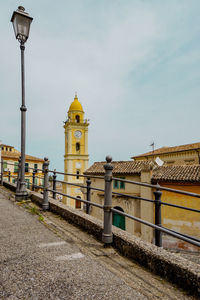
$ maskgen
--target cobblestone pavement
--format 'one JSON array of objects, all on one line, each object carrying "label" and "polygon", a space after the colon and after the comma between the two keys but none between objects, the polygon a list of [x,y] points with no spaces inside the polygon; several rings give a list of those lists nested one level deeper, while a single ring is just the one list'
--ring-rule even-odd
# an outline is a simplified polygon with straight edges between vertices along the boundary
[{"label": "cobblestone pavement", "polygon": [[112,248],[104,248],[102,243],[96,240],[91,236],[77,228],[69,224],[59,217],[49,212],[41,213],[35,205],[31,203],[21,204],[14,203],[14,198],[12,193],[7,191],[4,187],[0,187],[0,299],[14,300],[67,299],[114,299],[182,299],[196,299],[186,294],[164,280],[152,274],[133,262],[121,256]]}]

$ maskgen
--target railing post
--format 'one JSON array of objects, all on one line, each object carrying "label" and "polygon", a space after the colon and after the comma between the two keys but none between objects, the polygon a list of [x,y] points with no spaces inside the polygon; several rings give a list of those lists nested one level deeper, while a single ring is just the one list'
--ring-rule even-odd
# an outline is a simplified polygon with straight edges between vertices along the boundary
[{"label": "railing post", "polygon": [[[89,201],[90,203],[91,199],[91,190],[90,185],[91,187],[91,182],[90,178],[87,178],[86,182],[87,186],[87,201]],[[86,213],[89,214],[90,214],[90,206],[91,208],[90,204],[87,203],[86,206]]]},{"label": "railing post", "polygon": [[49,209],[48,194],[48,168],[49,164],[48,157],[47,159],[45,156],[43,165],[44,179],[44,183],[43,198],[43,202],[42,206],[43,210],[47,210]]},{"label": "railing post", "polygon": [[16,190],[16,194],[19,193],[20,189],[20,178],[21,170],[20,172],[21,168],[21,157],[19,157],[18,162],[18,170],[17,183]]},{"label": "railing post", "polygon": [[34,169],[32,173],[32,191],[36,190],[35,189],[35,178],[36,170]]},{"label": "railing post", "polygon": [[[57,178],[56,173],[56,169],[54,169],[53,176],[53,190],[56,191],[56,176]],[[56,192],[53,192],[53,199],[56,199]]]},{"label": "railing post", "polygon": [[112,157],[110,156],[106,156],[106,161],[108,162],[104,165],[105,173],[105,177],[104,175],[105,182],[104,201],[104,225],[103,230],[102,241],[106,244],[111,244],[113,240],[112,227],[112,210],[111,212],[112,204],[112,174],[113,166],[111,165]]},{"label": "railing post", "polygon": [[11,173],[12,172],[8,171],[8,181],[10,184],[11,177]]},{"label": "railing post", "polygon": [[[155,225],[162,226],[161,213],[161,199],[162,193],[159,189],[160,186],[157,183],[157,187],[155,193],[154,191],[155,199]],[[160,230],[156,229],[155,230],[155,245],[159,247],[162,247],[162,232]]]},{"label": "railing post", "polygon": [[3,185],[3,159],[1,159],[1,185]]}]

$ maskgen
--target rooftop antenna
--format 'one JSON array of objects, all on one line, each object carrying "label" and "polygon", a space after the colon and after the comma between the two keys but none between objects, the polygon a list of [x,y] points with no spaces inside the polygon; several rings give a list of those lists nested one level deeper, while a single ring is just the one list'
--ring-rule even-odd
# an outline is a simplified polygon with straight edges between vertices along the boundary
[{"label": "rooftop antenna", "polygon": [[152,152],[154,152],[155,148],[155,142],[153,141],[150,145],[151,148],[152,146]]}]

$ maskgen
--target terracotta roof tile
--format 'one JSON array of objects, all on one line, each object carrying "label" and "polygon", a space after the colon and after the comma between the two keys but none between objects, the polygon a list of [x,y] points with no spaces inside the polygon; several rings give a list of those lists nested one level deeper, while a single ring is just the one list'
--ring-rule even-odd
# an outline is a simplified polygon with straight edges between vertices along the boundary
[{"label": "terracotta roof tile", "polygon": [[172,166],[167,166],[157,167],[157,168],[153,170],[152,178],[152,182],[160,181],[177,182],[199,182],[200,184],[200,165],[176,165]]},{"label": "terracotta roof tile", "polygon": [[[145,167],[147,167],[151,165],[153,163],[150,161],[113,161],[112,164],[114,168],[113,169],[113,174],[117,175],[118,174],[130,174],[128,175],[135,174],[140,174],[141,170]],[[84,174],[90,175],[102,175],[105,173],[104,166],[107,163],[105,162],[95,162],[92,166],[85,171]]]},{"label": "terracotta roof tile", "polygon": [[8,147],[13,148],[15,147],[5,144],[1,144],[1,147]]},{"label": "terracotta roof tile", "polygon": [[[5,159],[17,159],[17,161],[20,155],[20,152],[18,151],[16,152],[2,151],[2,158]],[[28,155],[26,155],[26,160],[29,161],[37,161],[44,162],[44,160],[43,159]]]},{"label": "terracotta roof tile", "polygon": [[141,154],[137,156],[133,156],[132,158],[139,158],[139,157],[155,155],[163,154],[175,152],[185,151],[194,150],[200,149],[200,143],[192,143],[194,144],[189,144],[177,146],[171,147],[164,147],[142,154]]},{"label": "terracotta roof tile", "polygon": [[[155,167],[152,172],[152,182],[162,181],[173,182],[200,182],[200,165],[175,165],[173,166],[169,166]],[[142,169],[153,166],[151,161],[113,161],[112,164],[114,166],[113,171],[113,175],[129,175],[140,174]],[[92,166],[85,171],[84,174],[91,175],[104,175],[105,171],[103,166],[107,163],[105,162],[95,162]]]}]

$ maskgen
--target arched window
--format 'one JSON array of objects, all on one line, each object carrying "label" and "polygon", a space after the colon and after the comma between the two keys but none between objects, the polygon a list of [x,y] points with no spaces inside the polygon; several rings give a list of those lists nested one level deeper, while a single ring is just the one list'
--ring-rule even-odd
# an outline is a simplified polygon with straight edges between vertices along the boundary
[{"label": "arched window", "polygon": [[[113,212],[113,220],[112,224],[115,226],[124,230],[126,230],[125,221],[125,216],[118,214],[117,212]],[[116,209],[120,211],[124,212],[124,210],[122,208],[117,206],[118,207],[113,207]]]},{"label": "arched window", "polygon": [[76,209],[80,209],[81,207],[81,201],[77,199],[81,199],[81,197],[79,196],[75,197],[77,198],[76,202],[75,206],[76,204]]},{"label": "arched window", "polygon": [[77,142],[76,145],[76,151],[80,151],[80,143]]},{"label": "arched window", "polygon": [[81,173],[80,172],[78,169],[76,172],[77,175],[76,178],[79,179],[79,176],[77,176]]},{"label": "arched window", "polygon": [[80,123],[80,117],[81,116],[77,115],[75,117],[77,123]]}]

